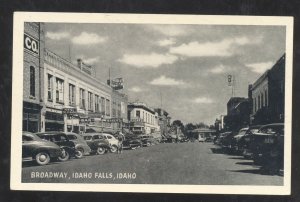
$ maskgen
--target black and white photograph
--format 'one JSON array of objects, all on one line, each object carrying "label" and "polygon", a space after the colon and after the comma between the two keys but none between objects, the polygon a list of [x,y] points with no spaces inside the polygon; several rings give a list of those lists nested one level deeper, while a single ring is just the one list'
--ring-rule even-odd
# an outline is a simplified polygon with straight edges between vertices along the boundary
[{"label": "black and white photograph", "polygon": [[13,75],[11,161],[11,189],[23,190],[137,192],[243,194],[273,194],[284,195],[290,193],[291,169],[291,153],[293,21],[293,17],[174,15],[111,14],[37,13],[15,12],[14,17]]}]

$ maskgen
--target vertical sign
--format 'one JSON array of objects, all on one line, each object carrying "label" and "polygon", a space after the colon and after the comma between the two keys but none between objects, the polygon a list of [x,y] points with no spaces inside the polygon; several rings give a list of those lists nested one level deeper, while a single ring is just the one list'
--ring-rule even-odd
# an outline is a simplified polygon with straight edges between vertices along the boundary
[{"label": "vertical sign", "polygon": [[32,37],[26,34],[24,34],[24,49],[28,52],[34,55],[34,56],[38,56],[39,54],[39,41]]}]

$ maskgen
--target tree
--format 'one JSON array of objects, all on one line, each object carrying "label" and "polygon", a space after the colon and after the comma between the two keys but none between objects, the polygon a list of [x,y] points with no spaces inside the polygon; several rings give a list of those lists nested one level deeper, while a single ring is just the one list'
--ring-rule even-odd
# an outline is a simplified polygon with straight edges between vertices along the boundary
[{"label": "tree", "polygon": [[182,120],[175,120],[172,122],[172,126],[174,126],[179,127],[181,131],[184,131],[184,126],[182,122],[180,121]]}]

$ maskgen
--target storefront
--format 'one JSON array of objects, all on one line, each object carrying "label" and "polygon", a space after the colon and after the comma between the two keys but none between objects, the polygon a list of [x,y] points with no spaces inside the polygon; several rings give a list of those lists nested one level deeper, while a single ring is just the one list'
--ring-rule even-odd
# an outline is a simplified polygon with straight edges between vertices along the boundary
[{"label": "storefront", "polygon": [[64,116],[61,111],[57,110],[55,110],[50,111],[46,111],[45,116],[45,131],[64,131]]},{"label": "storefront", "polygon": [[41,106],[37,104],[27,102],[23,102],[23,131],[36,132],[38,132],[40,127],[40,118]]}]

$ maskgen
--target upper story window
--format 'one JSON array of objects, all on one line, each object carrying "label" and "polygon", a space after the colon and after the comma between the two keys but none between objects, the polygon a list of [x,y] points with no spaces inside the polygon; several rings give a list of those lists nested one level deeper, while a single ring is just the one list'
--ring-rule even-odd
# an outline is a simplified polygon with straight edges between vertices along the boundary
[{"label": "upper story window", "polygon": [[56,78],[56,102],[59,103],[63,103],[64,101],[64,81],[62,79]]},{"label": "upper story window", "polygon": [[136,110],[136,117],[140,118],[140,111],[138,110]]},{"label": "upper story window", "polygon": [[36,97],[35,96],[35,68],[32,66],[30,66],[30,96]]},{"label": "upper story window", "polygon": [[101,112],[104,116],[105,112],[105,98],[103,97],[101,97]]},{"label": "upper story window", "polygon": [[110,116],[110,100],[108,99],[106,99],[106,115],[109,116]]},{"label": "upper story window", "polygon": [[85,90],[81,88],[80,89],[80,94],[79,92],[80,100],[80,108],[85,109]]},{"label": "upper story window", "polygon": [[265,90],[265,106],[268,106],[268,99],[267,94],[267,90]]},{"label": "upper story window", "polygon": [[47,84],[48,98],[47,96],[48,101],[53,101],[53,76],[49,74],[48,73],[48,78],[46,79],[48,79]]},{"label": "upper story window", "polygon": [[97,95],[95,95],[95,112],[99,112],[100,111],[99,108],[99,96]]},{"label": "upper story window", "polygon": [[93,111],[93,94],[90,92],[88,92],[88,110]]},{"label": "upper story window", "polygon": [[69,105],[71,106],[75,106],[75,85],[71,84],[69,84]]}]

